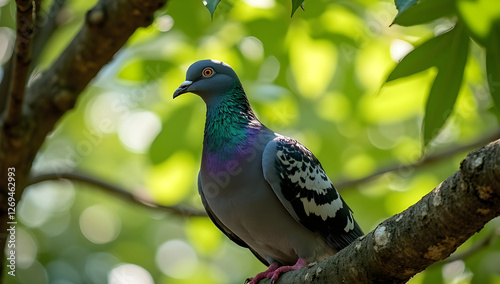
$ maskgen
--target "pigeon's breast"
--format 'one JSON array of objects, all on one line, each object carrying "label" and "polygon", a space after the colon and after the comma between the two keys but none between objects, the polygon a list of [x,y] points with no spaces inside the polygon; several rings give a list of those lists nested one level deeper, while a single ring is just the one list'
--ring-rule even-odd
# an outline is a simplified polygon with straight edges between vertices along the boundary
[{"label": "pigeon's breast", "polygon": [[245,140],[235,145],[230,141],[214,149],[204,146],[200,173],[204,191],[209,196],[222,194],[222,196],[228,196],[243,185],[252,181],[258,173],[262,176],[262,153],[267,143],[273,137],[266,135],[259,135],[258,130],[249,130]]},{"label": "pigeon's breast", "polygon": [[269,261],[277,261],[283,264],[294,264],[298,257],[305,257],[312,261],[316,261],[320,258],[333,253],[329,247],[323,242],[321,237],[302,226],[292,217],[281,203],[268,183],[263,176],[262,161],[262,154],[266,144],[274,137],[274,133],[263,138],[257,138],[254,143],[237,154],[233,154],[233,159],[221,160],[219,155],[208,153],[204,153],[202,160],[202,167],[200,175],[203,193],[212,211],[222,223],[254,250]]}]

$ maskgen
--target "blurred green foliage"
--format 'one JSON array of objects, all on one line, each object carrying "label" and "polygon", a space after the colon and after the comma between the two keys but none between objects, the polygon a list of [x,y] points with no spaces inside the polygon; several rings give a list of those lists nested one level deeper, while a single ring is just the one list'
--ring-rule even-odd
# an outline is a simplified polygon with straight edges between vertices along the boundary
[{"label": "blurred green foliage", "polygon": [[[389,76],[387,81],[412,75],[433,66],[437,68],[438,72],[428,96],[422,130],[424,147],[437,136],[451,113],[455,104],[458,93],[462,85],[462,80],[466,61],[469,55],[469,47],[470,37],[486,48],[487,77],[492,99],[499,108],[496,84],[500,83],[500,75],[497,71],[500,65],[500,46],[496,41],[500,31],[495,26],[500,20],[500,6],[494,1],[489,0],[479,1],[475,5],[476,10],[464,10],[459,8],[461,3],[470,1],[457,1],[455,6],[455,2],[450,0],[426,1],[402,0],[396,2],[399,12],[393,23],[405,26],[413,26],[434,20],[450,14],[458,17],[457,23],[453,29],[427,41],[408,54],[397,66]],[[476,21],[478,10],[488,12],[484,20]],[[478,21],[481,25],[476,25]]]},{"label": "blurred green foliage", "polygon": [[[198,97],[186,95],[172,102],[172,93],[184,79],[186,68],[196,60],[211,58],[228,62],[239,75],[255,111],[263,123],[278,132],[298,139],[313,151],[335,183],[362,178],[392,164],[401,166],[373,181],[340,189],[363,229],[368,232],[384,219],[407,208],[456,170],[466,153],[459,153],[425,167],[410,166],[422,156],[421,127],[426,116],[425,128],[439,129],[426,135],[427,155],[465,144],[498,129],[497,112],[493,111],[493,101],[498,102],[499,50],[499,5],[493,0],[444,0],[398,1],[412,4],[399,14],[393,2],[369,0],[343,1],[310,0],[290,18],[299,1],[271,0],[226,0],[219,2],[213,20],[200,0],[171,0],[156,16],[153,24],[136,32],[81,96],[75,109],[66,114],[46,141],[35,162],[34,173],[84,172],[132,191],[137,195],[165,205],[182,204],[202,209],[196,187],[204,122],[204,104]],[[182,218],[154,209],[147,209],[121,200],[91,186],[68,182],[45,182],[26,189],[18,208],[18,250],[17,277],[3,275],[3,283],[122,283],[126,277],[138,277],[136,283],[238,283],[264,269],[250,252],[233,244],[205,217]],[[492,243],[465,259],[446,264],[436,264],[412,279],[409,283],[500,283],[500,242],[494,238]],[[57,57],[81,26],[85,11],[97,1],[70,0],[61,16],[61,25],[47,44],[36,70],[43,70]],[[14,39],[15,5],[14,0],[0,0],[0,59],[3,64],[8,60]],[[459,249],[458,253],[468,250],[500,226],[499,220],[494,220]],[[443,38],[457,42],[457,47],[437,48]],[[436,109],[431,117],[438,121],[429,121],[429,109]],[[400,79],[383,84],[392,75]],[[464,77],[459,81],[453,74],[461,72]],[[45,9],[49,9],[51,1],[43,1]],[[451,30],[458,21],[463,26]]]}]

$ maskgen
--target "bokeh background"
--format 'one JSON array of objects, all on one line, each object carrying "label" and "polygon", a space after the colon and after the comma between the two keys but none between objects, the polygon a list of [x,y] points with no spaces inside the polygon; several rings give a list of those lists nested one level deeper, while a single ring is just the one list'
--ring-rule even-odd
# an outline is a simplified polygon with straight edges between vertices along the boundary
[{"label": "bokeh background", "polygon": [[[346,1],[310,0],[290,18],[291,2],[282,0],[222,0],[212,19],[200,0],[171,0],[156,16],[153,25],[138,30],[81,95],[74,110],[66,114],[46,141],[35,162],[34,170],[37,174],[74,172],[113,184],[161,205],[182,205],[201,210],[202,206],[197,193],[196,180],[200,159],[205,107],[201,99],[188,93],[172,101],[172,93],[184,79],[186,68],[196,60],[211,58],[228,62],[239,75],[254,109],[261,121],[277,132],[296,138],[313,151],[354,212],[356,219],[366,233],[387,217],[400,212],[417,201],[455,171],[469,149],[459,151],[455,149],[498,133],[498,119],[492,110],[484,69],[484,52],[479,45],[472,43],[461,90],[452,115],[440,134],[424,152],[420,133],[425,103],[436,70],[432,69],[383,85],[388,74],[400,59],[421,42],[452,27],[456,19],[443,19],[412,27],[389,26],[397,13],[393,2],[368,0]],[[120,199],[98,187],[70,181],[49,181],[29,186],[17,207],[17,277],[3,275],[3,283],[15,284],[124,283],[207,283],[240,283],[265,268],[250,252],[232,243],[205,217],[178,216],[161,209],[148,208]],[[409,283],[500,283],[500,220],[495,219],[458,250],[458,255],[470,251],[465,257],[434,265],[413,278]],[[83,23],[85,12],[97,2],[93,0],[70,0],[58,16],[58,27],[41,57],[35,73],[47,68],[70,41]],[[15,1],[0,0],[0,62],[5,63],[11,55],[15,33]],[[359,180],[387,167],[394,170],[369,181]],[[435,162],[415,165],[423,156],[440,155]],[[482,10],[464,9],[470,17],[481,18]],[[53,1],[42,1],[46,12]]]}]

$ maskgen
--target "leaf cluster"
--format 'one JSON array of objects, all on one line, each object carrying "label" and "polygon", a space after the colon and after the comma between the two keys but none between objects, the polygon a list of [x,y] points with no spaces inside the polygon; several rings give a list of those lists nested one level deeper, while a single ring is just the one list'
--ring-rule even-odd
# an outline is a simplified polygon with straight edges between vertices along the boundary
[{"label": "leaf cluster", "polygon": [[497,1],[481,0],[474,5],[480,6],[483,11],[489,11],[484,17],[481,25],[477,25],[477,15],[475,10],[468,8],[470,1],[454,0],[396,0],[395,4],[399,12],[392,23],[404,26],[413,26],[427,23],[444,17],[456,19],[454,28],[421,43],[400,62],[387,77],[386,82],[410,76],[432,67],[438,70],[427,99],[422,127],[423,146],[426,147],[439,134],[454,108],[460,89],[465,87],[462,82],[467,61],[470,54],[471,39],[486,51],[485,61],[486,65],[486,76],[489,87],[491,98],[495,105],[496,114],[500,117],[500,93],[499,89],[500,81],[500,11]]}]

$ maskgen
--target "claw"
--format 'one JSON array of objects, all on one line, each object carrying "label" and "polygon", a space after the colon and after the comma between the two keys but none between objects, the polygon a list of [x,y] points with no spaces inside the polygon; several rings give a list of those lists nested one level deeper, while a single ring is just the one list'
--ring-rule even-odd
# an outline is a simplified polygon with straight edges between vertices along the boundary
[{"label": "claw", "polygon": [[299,258],[296,263],[292,266],[284,266],[280,267],[273,272],[271,279],[271,283],[273,283],[278,279],[280,274],[290,271],[296,270],[304,267],[307,265],[307,261],[303,258]]},{"label": "claw", "polygon": [[304,267],[307,265],[307,261],[303,258],[299,258],[296,263],[292,266],[283,266],[279,267],[277,263],[272,263],[267,270],[256,275],[255,277],[246,279],[245,284],[256,284],[262,279],[266,278],[271,280],[271,284],[274,284],[278,279],[280,274],[286,272],[299,269]]},{"label": "claw", "polygon": [[256,284],[262,279],[270,279],[273,274],[279,266],[277,263],[272,263],[265,272],[258,273],[255,277],[249,278],[246,279],[245,284]]}]

